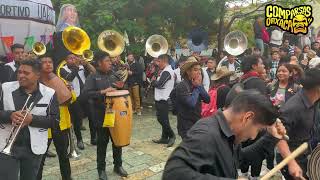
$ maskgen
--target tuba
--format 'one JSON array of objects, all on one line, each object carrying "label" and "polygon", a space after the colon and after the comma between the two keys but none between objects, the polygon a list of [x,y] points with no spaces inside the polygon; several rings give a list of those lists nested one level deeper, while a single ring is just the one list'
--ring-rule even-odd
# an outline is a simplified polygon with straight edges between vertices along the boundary
[{"label": "tuba", "polygon": [[97,42],[99,49],[106,52],[111,56],[109,57],[115,57],[121,55],[124,50],[125,44],[125,42],[123,36],[119,33],[115,31],[111,30],[105,30],[107,31],[103,31],[99,36]]},{"label": "tuba", "polygon": [[246,50],[248,45],[248,41],[246,36],[243,32],[239,31],[233,31],[229,33],[228,33],[225,38],[224,41],[224,47],[226,51],[230,54],[234,56],[237,56],[241,54]]},{"label": "tuba", "polygon": [[160,35],[152,35],[147,39],[145,47],[146,48],[146,52],[151,56],[155,58],[158,58],[159,55],[166,54],[168,50],[168,43],[166,39],[162,36]]},{"label": "tuba", "polygon": [[189,33],[188,41],[187,42],[188,48],[194,52],[200,52],[207,49],[208,47],[208,33],[200,29],[195,29]]},{"label": "tuba", "polygon": [[[99,49],[103,51],[108,53],[110,56],[111,57],[115,57],[121,55],[124,50],[125,46],[125,41],[123,36],[119,33],[113,30],[104,30],[99,36],[97,42]],[[121,66],[117,72],[116,73],[117,77],[122,81],[124,82],[127,80],[128,76],[128,70],[125,66]]]}]

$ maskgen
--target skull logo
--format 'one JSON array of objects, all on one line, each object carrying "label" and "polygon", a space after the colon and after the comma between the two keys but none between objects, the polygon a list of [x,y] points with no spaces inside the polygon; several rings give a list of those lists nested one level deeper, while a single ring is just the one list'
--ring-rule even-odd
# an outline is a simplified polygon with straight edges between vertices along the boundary
[{"label": "skull logo", "polygon": [[293,18],[293,22],[294,34],[302,33],[305,34],[307,33],[308,22],[307,19],[304,15],[297,15]]}]

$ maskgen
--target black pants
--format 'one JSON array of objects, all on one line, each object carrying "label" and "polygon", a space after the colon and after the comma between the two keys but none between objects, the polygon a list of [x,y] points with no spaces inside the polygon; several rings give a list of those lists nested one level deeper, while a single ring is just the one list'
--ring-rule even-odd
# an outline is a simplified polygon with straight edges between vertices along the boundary
[{"label": "black pants", "polygon": [[262,164],[262,163],[264,159],[264,157],[256,157],[258,158],[254,161],[242,160],[240,164],[240,168],[242,173],[247,173],[249,169],[250,165],[251,167],[251,176],[254,177],[259,177],[261,172]]},{"label": "black pants", "polygon": [[162,127],[162,133],[161,138],[163,139],[167,139],[173,137],[174,137],[174,133],[170,125],[169,118],[169,110],[168,101],[160,100],[162,101],[155,101],[156,114],[158,122],[159,122]]},{"label": "black pants", "polygon": [[[105,163],[107,148],[107,146],[109,142],[109,139],[113,140],[112,139],[108,128],[97,127],[97,169],[100,170],[105,170],[106,166],[106,161]],[[113,163],[115,167],[118,167],[122,166],[122,147],[117,147],[112,144],[113,156],[114,161]]]},{"label": "black pants", "polygon": [[76,138],[77,138],[77,141],[81,141],[82,140],[81,127],[82,115],[82,110],[81,106],[79,102],[79,100],[78,100],[71,104],[70,104],[68,108],[70,113],[71,119],[73,126]]},{"label": "black pants", "polygon": [[20,180],[36,180],[42,157],[42,155],[37,155],[33,154],[30,148],[31,147],[23,146],[19,147],[17,146],[13,146],[13,152],[14,156],[10,156],[0,153],[0,179],[3,180],[18,180],[18,175],[20,171]]},{"label": "black pants", "polygon": [[[57,130],[59,131],[52,131],[52,139],[49,139],[48,144],[48,150],[52,140],[55,146],[59,161],[61,176],[62,176],[62,180],[70,180],[71,178],[71,171],[70,162],[68,156],[68,149],[69,143],[68,134],[68,130],[62,130],[64,131]],[[42,159],[37,179],[40,180],[42,179],[43,168],[45,161],[46,158],[46,154],[44,154]]]},{"label": "black pants", "polygon": [[90,99],[89,99],[87,104],[83,107],[88,110],[85,112],[87,112],[87,116],[89,121],[89,125],[90,131],[91,139],[95,139],[97,136],[97,131],[96,133],[97,125],[97,124],[95,120],[95,116],[94,116],[95,114],[94,101]]}]

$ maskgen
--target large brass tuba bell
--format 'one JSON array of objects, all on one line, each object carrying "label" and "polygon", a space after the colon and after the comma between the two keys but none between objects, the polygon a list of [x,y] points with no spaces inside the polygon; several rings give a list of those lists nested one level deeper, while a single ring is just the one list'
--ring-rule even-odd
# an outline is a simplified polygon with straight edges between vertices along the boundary
[{"label": "large brass tuba bell", "polygon": [[43,43],[39,42],[37,42],[33,44],[32,50],[35,55],[40,56],[46,53],[46,47]]},{"label": "large brass tuba bell", "polygon": [[243,32],[239,31],[233,31],[229,33],[228,33],[225,38],[224,41],[224,47],[226,51],[230,54],[234,56],[237,56],[241,54],[246,50],[248,45],[248,41],[246,36]]},{"label": "large brass tuba bell", "polygon": [[83,55],[83,54],[85,50],[89,50],[91,45],[90,39],[86,32],[80,28],[72,26],[68,26],[62,33],[62,40],[65,47],[71,52],[77,55]]},{"label": "large brass tuba bell", "polygon": [[163,36],[159,35],[152,35],[147,39],[145,47],[148,54],[153,57],[157,58],[158,56],[162,54],[166,54],[168,50],[168,43],[167,41]]},{"label": "large brass tuba bell", "polygon": [[200,52],[207,49],[208,47],[208,33],[205,31],[201,29],[193,29],[189,34],[188,40],[187,42],[188,48],[192,51],[196,52]]},{"label": "large brass tuba bell", "polygon": [[109,57],[115,57],[121,55],[121,54],[124,50],[125,46],[125,42],[123,36],[119,33],[113,30],[105,30],[107,31],[103,31],[99,36],[97,42],[99,49],[106,52],[111,56]]}]

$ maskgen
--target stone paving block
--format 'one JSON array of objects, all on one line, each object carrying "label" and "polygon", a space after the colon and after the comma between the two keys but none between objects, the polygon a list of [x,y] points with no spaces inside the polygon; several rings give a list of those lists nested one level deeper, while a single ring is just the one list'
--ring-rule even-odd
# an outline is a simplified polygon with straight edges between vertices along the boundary
[{"label": "stone paving block", "polygon": [[150,177],[147,177],[146,180],[161,180],[162,176],[162,172],[160,173],[158,173]]},{"label": "stone paving block", "polygon": [[144,171],[140,171],[132,174],[127,177],[128,178],[124,178],[122,179],[135,180],[139,180],[146,179],[148,177],[152,176],[154,173],[149,170],[142,170]]},{"label": "stone paving block", "polygon": [[162,162],[162,163],[149,167],[149,169],[153,172],[157,173],[163,171],[165,166],[166,162]]},{"label": "stone paving block", "polygon": [[128,169],[127,170],[128,173],[131,174],[136,172],[141,171],[148,168],[149,166],[146,164],[142,164],[134,166],[132,168]]}]

